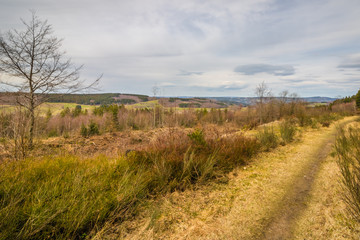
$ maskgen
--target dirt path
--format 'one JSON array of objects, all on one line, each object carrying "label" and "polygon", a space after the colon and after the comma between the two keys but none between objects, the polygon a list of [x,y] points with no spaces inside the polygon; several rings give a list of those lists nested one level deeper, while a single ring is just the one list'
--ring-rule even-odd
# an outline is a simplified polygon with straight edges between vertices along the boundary
[{"label": "dirt path", "polygon": [[304,166],[299,175],[295,178],[291,184],[292,186],[281,200],[276,208],[278,211],[270,219],[269,223],[265,225],[261,238],[270,240],[275,239],[293,239],[293,231],[295,223],[299,216],[307,207],[306,201],[312,188],[315,179],[319,171],[321,165],[331,151],[335,137],[332,133],[318,148],[319,149],[310,156],[309,156],[311,160]]},{"label": "dirt path", "polygon": [[[144,212],[142,216],[133,221],[125,223],[120,226],[114,226],[103,239],[225,239],[305,239],[301,236],[313,236],[314,229],[305,225],[310,222],[317,227],[318,236],[327,236],[318,238],[306,237],[306,239],[350,239],[351,233],[345,223],[341,223],[342,213],[338,211],[331,213],[331,209],[336,209],[340,201],[338,197],[332,197],[337,194],[333,185],[338,182],[336,166],[333,159],[329,160],[328,156],[331,151],[336,131],[334,123],[330,128],[311,129],[303,133],[300,141],[281,147],[269,152],[261,154],[248,166],[234,171],[228,176],[230,181],[226,184],[212,183],[204,186],[199,189],[173,193],[152,204],[152,208]],[[333,175],[327,174],[330,170],[322,171],[324,163],[329,161]],[[319,209],[326,212],[329,216],[324,220],[321,213],[315,212]],[[354,118],[345,118],[340,124],[345,124],[354,120]],[[325,189],[324,184],[319,184],[319,178],[324,183],[333,183]],[[308,213],[308,206],[315,206],[313,212]],[[321,195],[327,197],[326,202],[320,202]],[[299,218],[303,226],[299,227]],[[344,235],[344,231],[349,231]],[[313,189],[314,184],[317,188]],[[337,236],[332,238],[328,236]]]}]

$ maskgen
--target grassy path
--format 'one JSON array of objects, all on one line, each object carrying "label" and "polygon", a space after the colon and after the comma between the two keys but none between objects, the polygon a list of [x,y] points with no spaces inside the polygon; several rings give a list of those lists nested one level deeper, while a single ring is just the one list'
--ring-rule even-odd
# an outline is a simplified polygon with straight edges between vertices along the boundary
[{"label": "grassy path", "polygon": [[[321,165],[328,156],[331,151],[335,138],[335,131],[331,130],[329,137],[323,140],[318,146],[314,146],[315,151],[306,157],[308,161],[302,168],[297,176],[293,179],[291,184],[292,186],[286,193],[283,199],[278,204],[276,213],[270,217],[270,220],[263,230],[262,235],[263,239],[294,239],[294,227],[299,217],[307,207],[307,200],[313,187],[315,179],[318,175]],[[347,122],[343,122],[344,125]]]},{"label": "grassy path", "polygon": [[[225,184],[221,183],[212,183],[195,190],[188,190],[181,193],[175,192],[153,203],[153,207],[146,211],[136,220],[108,229],[102,239],[124,238],[129,239],[356,239],[360,232],[350,228],[350,224],[344,217],[344,209],[338,184],[339,175],[335,159],[329,156],[336,131],[335,123],[329,128],[324,128],[317,130],[310,130],[303,133],[301,140],[270,152],[260,154],[249,166],[236,170],[229,174],[229,182]],[[355,119],[347,118],[340,122],[344,124]]]}]

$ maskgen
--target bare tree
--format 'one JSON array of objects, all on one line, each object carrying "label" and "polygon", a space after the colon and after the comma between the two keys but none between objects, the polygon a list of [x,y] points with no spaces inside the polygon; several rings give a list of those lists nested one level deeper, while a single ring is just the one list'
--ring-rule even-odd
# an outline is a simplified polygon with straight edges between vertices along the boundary
[{"label": "bare tree", "polygon": [[29,148],[33,148],[33,143],[35,120],[35,109],[45,101],[48,93],[59,92],[73,93],[94,86],[100,80],[101,76],[88,86],[84,86],[84,81],[79,79],[79,72],[82,66],[77,67],[72,64],[70,59],[65,57],[65,52],[60,50],[62,39],[53,36],[52,26],[45,20],[39,19],[33,11],[32,14],[32,19],[28,22],[21,20],[25,27],[24,31],[10,30],[5,34],[0,36],[0,72],[9,79],[8,80],[0,79],[0,84],[7,86],[12,91],[16,92],[16,103],[20,106],[26,109],[29,113]]},{"label": "bare tree", "polygon": [[263,123],[264,113],[264,106],[266,102],[271,95],[271,92],[265,82],[261,82],[255,89],[255,94],[257,97],[257,104],[259,109],[259,113],[260,123],[261,125]]},{"label": "bare tree", "polygon": [[291,115],[295,114],[296,108],[297,105],[303,101],[301,100],[299,95],[296,93],[291,93],[289,96],[289,102],[290,106],[289,107],[288,114]]},{"label": "bare tree", "polygon": [[279,117],[282,118],[285,113],[285,107],[289,97],[288,98],[289,93],[288,90],[286,90],[282,91],[279,95],[278,101],[279,105]]}]

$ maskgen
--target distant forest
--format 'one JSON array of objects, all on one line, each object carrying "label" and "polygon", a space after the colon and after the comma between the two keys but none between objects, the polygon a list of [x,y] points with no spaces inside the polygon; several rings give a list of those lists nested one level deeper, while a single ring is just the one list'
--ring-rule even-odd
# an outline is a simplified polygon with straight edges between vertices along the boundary
[{"label": "distant forest", "polygon": [[348,103],[354,101],[358,98],[360,97],[360,89],[357,94],[351,96],[347,96],[343,98],[335,100],[333,103],[333,104]]},{"label": "distant forest", "polygon": [[[135,100],[129,98],[129,99],[123,98],[125,99],[117,99],[117,98],[120,94],[119,93],[105,93],[103,94],[50,94],[47,101],[50,102],[68,102],[80,104],[91,105],[110,104],[115,103],[128,104],[132,104],[136,102]],[[148,96],[144,95],[130,94],[121,94],[121,95],[127,95],[130,97],[137,97],[142,101],[148,101]]]}]

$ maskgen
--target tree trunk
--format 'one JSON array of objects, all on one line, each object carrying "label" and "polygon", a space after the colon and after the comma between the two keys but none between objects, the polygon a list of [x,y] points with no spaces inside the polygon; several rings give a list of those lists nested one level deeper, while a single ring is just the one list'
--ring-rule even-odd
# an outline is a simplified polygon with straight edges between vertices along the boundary
[{"label": "tree trunk", "polygon": [[33,149],[33,145],[34,131],[35,119],[34,108],[35,107],[31,106],[30,111],[30,120],[29,137],[29,148],[30,150]]}]

